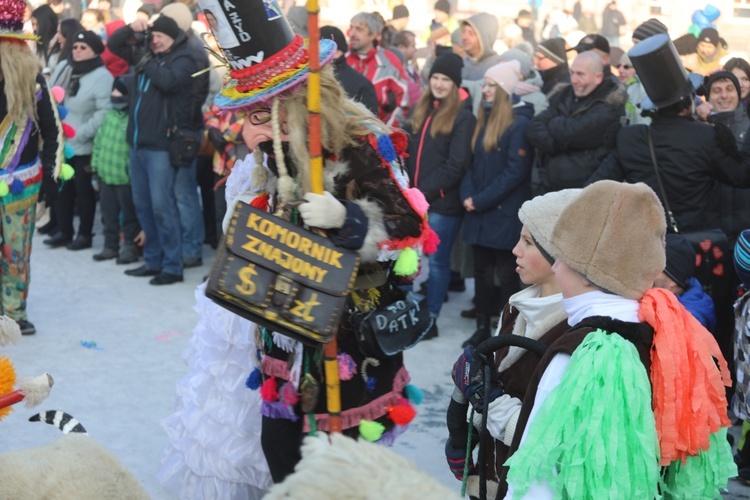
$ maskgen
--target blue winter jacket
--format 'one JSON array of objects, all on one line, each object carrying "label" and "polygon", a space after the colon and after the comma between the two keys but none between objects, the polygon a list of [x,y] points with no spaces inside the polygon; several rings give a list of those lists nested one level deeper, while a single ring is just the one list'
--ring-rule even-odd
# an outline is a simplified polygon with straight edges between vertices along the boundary
[{"label": "blue winter jacket", "polygon": [[475,145],[473,162],[461,183],[460,194],[462,202],[471,196],[475,210],[464,214],[463,237],[465,242],[470,245],[477,245],[498,249],[512,249],[518,241],[522,225],[518,217],[518,211],[521,205],[531,197],[531,166],[533,158],[533,150],[526,137],[527,128],[534,114],[533,106],[520,100],[517,96],[513,96],[515,117],[510,127],[503,133],[496,148],[490,152],[485,152],[482,143],[485,130],[480,131]]},{"label": "blue winter jacket", "polygon": [[716,319],[713,301],[711,297],[704,292],[702,286],[698,280],[693,277],[688,282],[688,289],[676,298],[708,331],[713,332],[716,324]]}]

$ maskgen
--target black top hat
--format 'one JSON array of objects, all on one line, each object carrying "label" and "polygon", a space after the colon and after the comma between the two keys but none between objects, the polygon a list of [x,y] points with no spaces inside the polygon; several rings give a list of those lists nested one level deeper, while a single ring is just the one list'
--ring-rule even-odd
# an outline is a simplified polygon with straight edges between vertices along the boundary
[{"label": "black top hat", "polygon": [[[214,102],[221,109],[238,111],[251,110],[268,103],[279,94],[292,92],[306,82],[309,71],[309,51],[303,37],[295,34],[276,0],[245,0],[241,2],[222,2],[218,0],[199,0],[199,4],[206,17],[230,68],[231,80],[222,87]],[[335,44],[331,39],[320,40],[320,66],[332,60]]]},{"label": "black top hat", "polygon": [[694,93],[703,84],[701,75],[688,74],[683,66],[675,48],[667,34],[658,34],[647,38],[636,45],[627,53],[646,91],[647,96],[642,103],[642,109],[661,109],[677,103]]}]

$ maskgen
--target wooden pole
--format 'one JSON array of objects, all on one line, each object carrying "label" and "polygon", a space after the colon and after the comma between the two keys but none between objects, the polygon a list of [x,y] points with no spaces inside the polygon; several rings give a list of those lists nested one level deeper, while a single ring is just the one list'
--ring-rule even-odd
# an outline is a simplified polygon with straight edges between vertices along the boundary
[{"label": "wooden pole", "polygon": [[[321,107],[320,84],[320,59],[319,42],[320,38],[318,22],[319,9],[318,0],[308,0],[307,5],[310,61],[309,65],[308,90],[309,136],[311,187],[313,193],[322,194],[324,190],[323,179],[323,163],[322,156],[320,111]],[[329,433],[341,433],[341,406],[340,385],[337,355],[337,342],[335,334],[331,341],[324,345],[324,367],[326,382],[326,393],[327,409],[329,416]]]}]

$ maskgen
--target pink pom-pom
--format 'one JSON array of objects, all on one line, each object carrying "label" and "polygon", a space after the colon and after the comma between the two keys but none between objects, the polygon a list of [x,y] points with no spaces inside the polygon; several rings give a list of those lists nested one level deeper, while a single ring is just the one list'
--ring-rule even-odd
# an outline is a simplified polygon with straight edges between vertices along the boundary
[{"label": "pink pom-pom", "polygon": [[437,234],[430,228],[428,228],[426,237],[423,244],[423,254],[428,255],[433,254],[437,250],[440,240]]},{"label": "pink pom-pom", "polygon": [[50,89],[51,93],[56,102],[60,103],[64,100],[65,96],[65,91],[62,87],[58,86],[55,86]]},{"label": "pink pom-pom", "polygon": [[71,139],[75,137],[76,133],[75,129],[73,127],[66,123],[62,123],[63,132],[64,134],[67,139]]},{"label": "pink pom-pom", "polygon": [[342,353],[337,356],[338,359],[339,375],[340,380],[351,380],[357,372],[357,366],[355,362],[351,356],[346,353]]},{"label": "pink pom-pom", "polygon": [[404,194],[410,204],[418,214],[423,215],[428,212],[429,204],[423,194],[419,189],[415,188],[410,188],[404,192]]},{"label": "pink pom-pom", "polygon": [[265,381],[261,387],[261,396],[262,400],[269,402],[274,402],[279,400],[279,395],[277,385],[276,377],[270,377]]},{"label": "pink pom-pom", "polygon": [[287,405],[292,406],[296,405],[300,398],[294,386],[291,382],[287,382],[282,388],[280,394],[280,401]]}]

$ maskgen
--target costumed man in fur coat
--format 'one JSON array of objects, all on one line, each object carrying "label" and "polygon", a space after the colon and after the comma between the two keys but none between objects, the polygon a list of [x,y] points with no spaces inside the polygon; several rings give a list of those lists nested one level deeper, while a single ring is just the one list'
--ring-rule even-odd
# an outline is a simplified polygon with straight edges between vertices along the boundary
[{"label": "costumed man in fur coat", "polygon": [[[408,408],[407,413],[414,413],[405,395],[409,378],[400,354],[377,358],[361,355],[350,314],[390,304],[396,299],[397,289],[390,286],[392,262],[407,252],[402,249],[436,246],[425,219],[426,203],[418,191],[409,189],[400,158],[406,146],[405,135],[392,130],[345,96],[329,65],[321,69],[321,138],[324,161],[325,192],[320,195],[310,193],[306,86],[308,53],[306,43],[299,35],[295,36],[284,17],[268,14],[263,7],[269,3],[257,0],[236,8],[230,4],[220,6],[243,18],[242,28],[251,34],[250,46],[232,46],[231,40],[219,40],[232,67],[231,78],[216,97],[215,104],[221,109],[245,115],[242,137],[254,154],[235,166],[235,173],[252,171],[245,181],[247,189],[229,204],[225,232],[235,205],[240,201],[276,214],[292,207],[290,221],[327,232],[327,237],[340,247],[357,251],[362,263],[337,333],[339,369],[341,384],[341,422],[344,433],[374,441],[391,442],[410,420],[394,418],[396,406]],[[300,447],[304,433],[329,430],[325,391],[326,379],[322,366],[322,345],[313,348],[261,326],[256,331],[262,377],[262,445],[274,482],[279,482],[292,472],[300,457]],[[239,49],[266,57],[262,62],[241,69],[237,56]],[[320,40],[321,66],[331,61],[335,48],[334,41]],[[221,23],[220,17],[230,18],[230,12],[213,12]],[[298,206],[299,217],[295,217],[293,207]],[[245,168],[249,161],[254,168]]]},{"label": "costumed man in fur coat", "polygon": [[59,170],[63,144],[61,127],[56,107],[51,98],[44,78],[39,72],[38,61],[25,42],[36,37],[23,33],[23,20],[26,4],[21,0],[1,0],[0,5],[0,142],[0,230],[2,258],[0,266],[0,281],[2,304],[0,311],[18,323],[22,334],[28,335],[36,333],[34,325],[27,320],[26,307],[30,277],[30,253],[36,215],[36,202],[43,199],[49,207],[55,201],[57,193],[53,173]]}]

